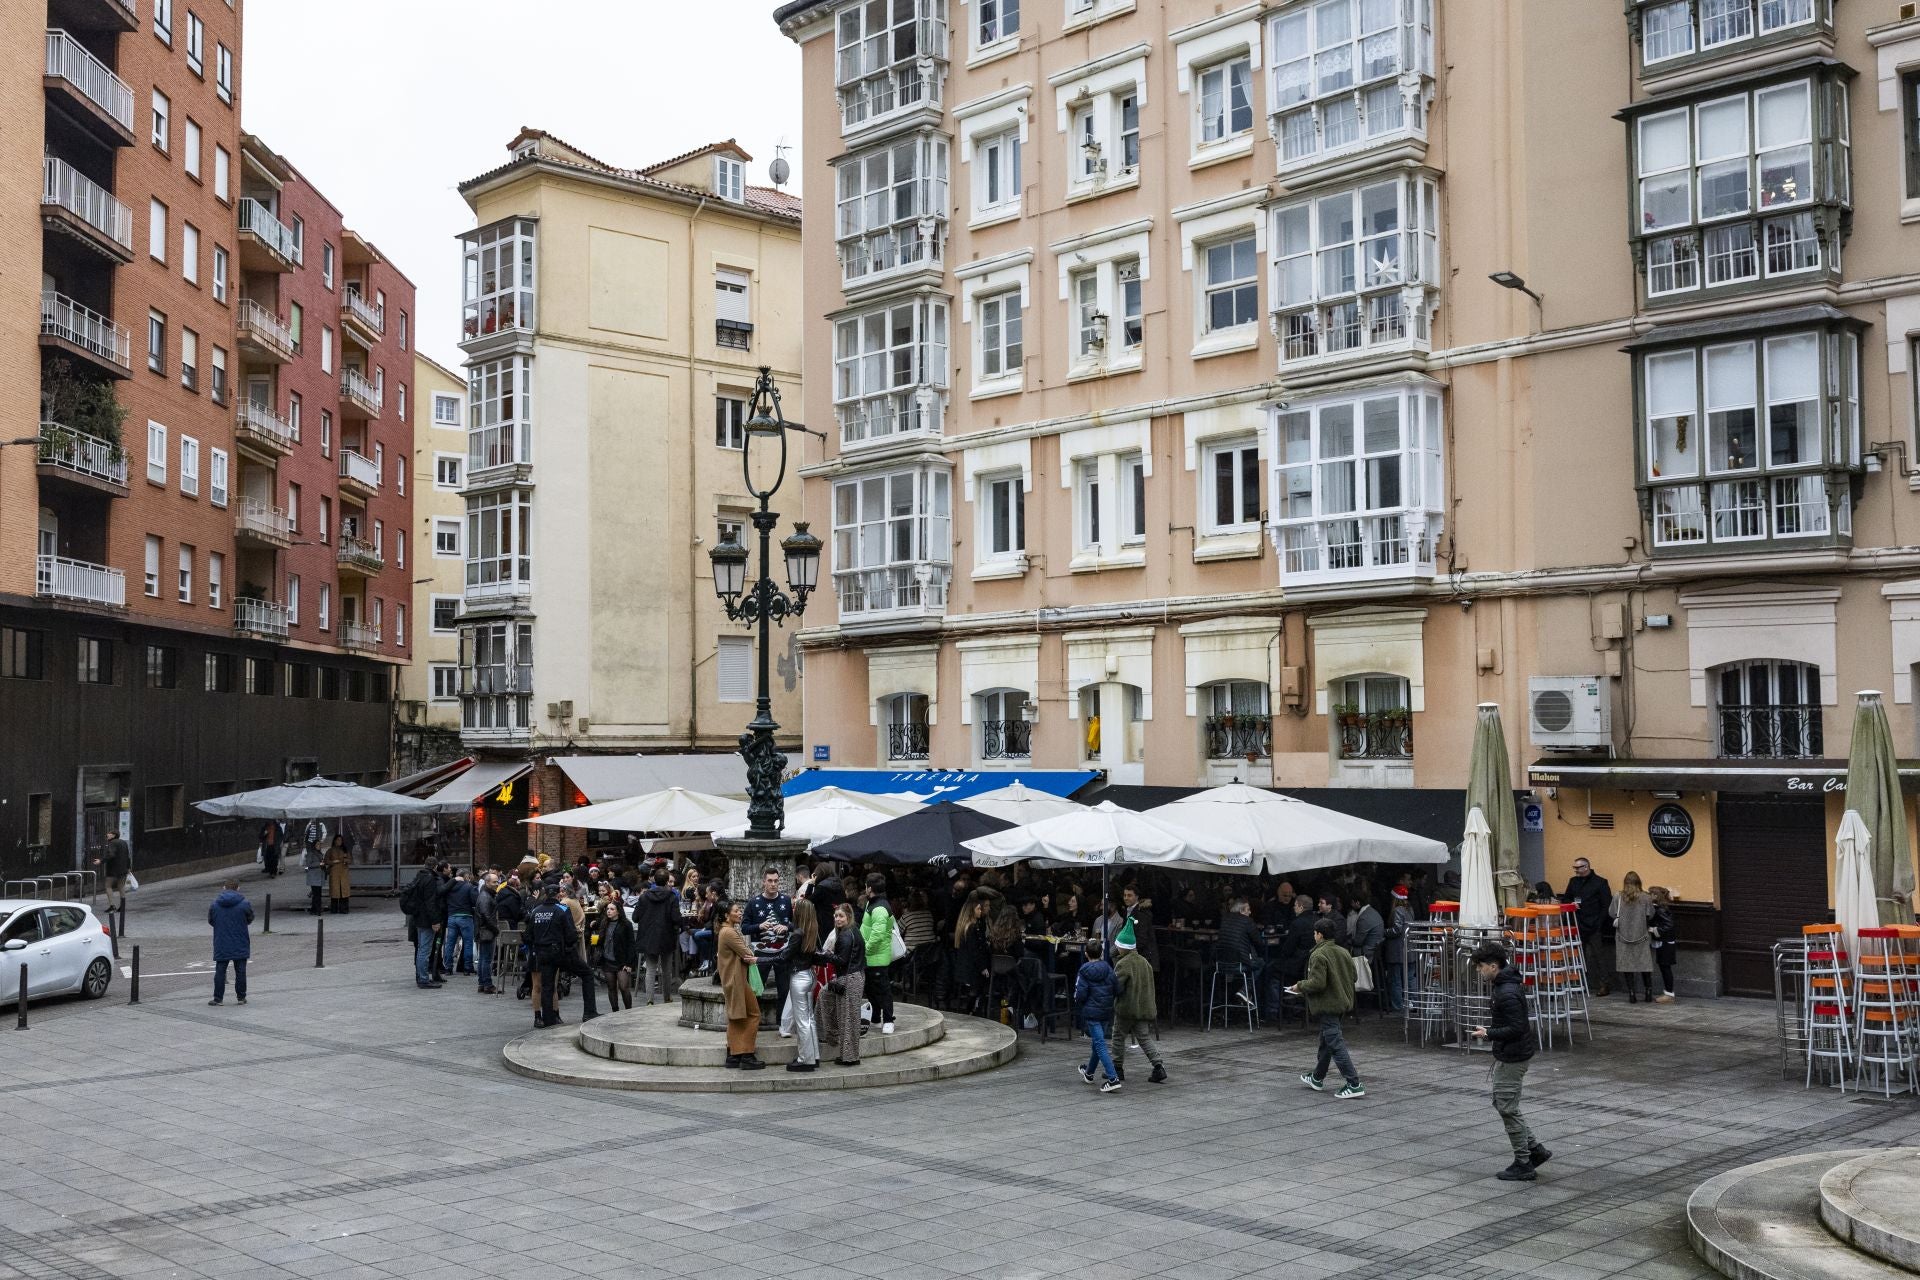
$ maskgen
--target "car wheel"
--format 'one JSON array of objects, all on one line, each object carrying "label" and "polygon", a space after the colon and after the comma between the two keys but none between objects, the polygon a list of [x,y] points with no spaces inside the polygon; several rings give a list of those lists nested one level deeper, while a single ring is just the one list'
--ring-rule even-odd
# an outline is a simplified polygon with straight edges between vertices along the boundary
[{"label": "car wheel", "polygon": [[85,974],[83,985],[83,993],[87,999],[100,999],[106,994],[111,980],[111,964],[105,957],[98,957],[90,964]]}]

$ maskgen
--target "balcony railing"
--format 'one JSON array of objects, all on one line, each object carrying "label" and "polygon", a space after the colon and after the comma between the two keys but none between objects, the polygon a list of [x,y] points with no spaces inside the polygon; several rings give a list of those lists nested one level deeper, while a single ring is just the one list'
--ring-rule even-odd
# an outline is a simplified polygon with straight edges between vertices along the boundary
[{"label": "balcony railing", "polygon": [[917,219],[840,239],[838,246],[844,285],[851,286],[897,272],[929,267],[937,268],[942,264],[946,237],[946,220],[943,216]]},{"label": "balcony railing", "polygon": [[348,288],[343,291],[341,302],[342,318],[354,321],[376,334],[384,334],[385,327],[384,310],[366,301],[359,290]]},{"label": "balcony railing", "polygon": [[1208,760],[1265,759],[1270,753],[1270,734],[1271,718],[1268,714],[1224,713],[1206,718],[1204,728]]},{"label": "balcony railing", "polygon": [[236,632],[277,639],[285,639],[288,633],[289,618],[287,605],[268,600],[249,597],[237,597],[234,602],[234,628]]},{"label": "balcony railing", "polygon": [[131,370],[131,340],[129,331],[106,317],[57,292],[44,291],[42,295],[41,333],[71,343],[124,370]]},{"label": "balcony railing", "polygon": [[339,539],[336,561],[340,567],[364,573],[378,573],[384,569],[384,558],[373,544],[357,537],[342,534]]},{"label": "balcony railing", "polygon": [[56,556],[39,555],[36,566],[36,594],[40,597],[69,600],[114,607],[125,607],[125,576],[121,570],[108,566]]},{"label": "balcony railing", "polygon": [[1818,706],[1745,706],[1718,709],[1720,755],[1729,758],[1818,758],[1824,754],[1822,712]]},{"label": "balcony railing", "polygon": [[945,396],[943,389],[927,386],[848,400],[835,406],[844,445],[851,445],[918,431],[938,433],[942,430]]},{"label": "balcony railing", "polygon": [[296,353],[294,340],[290,327],[279,319],[271,310],[251,298],[242,298],[237,313],[238,337],[243,346],[250,345],[261,349],[283,360],[290,361]]},{"label": "balcony railing", "polygon": [[44,160],[43,205],[66,210],[130,253],[133,247],[131,211],[110,192],[59,158],[47,155]]},{"label": "balcony railing", "polygon": [[1279,526],[1283,580],[1318,575],[1331,579],[1368,577],[1431,576],[1434,572],[1434,533],[1439,519],[1420,512],[1397,512],[1385,514],[1326,518],[1315,522],[1288,523]]},{"label": "balcony railing", "polygon": [[263,204],[253,197],[243,197],[239,205],[238,228],[241,233],[253,235],[272,253],[288,265],[296,266],[302,263],[301,249],[292,229],[282,222]]},{"label": "balcony railing", "polygon": [[379,469],[374,462],[351,449],[342,449],[339,455],[338,474],[341,479],[377,491],[381,480]]},{"label": "balcony railing", "polygon": [[236,432],[243,437],[251,436],[279,452],[290,451],[294,443],[291,425],[271,410],[249,400],[242,402],[236,413]]},{"label": "balcony railing", "polygon": [[290,515],[287,511],[252,497],[245,497],[236,514],[236,532],[253,534],[281,545],[290,543],[294,532]]},{"label": "balcony railing", "polygon": [[950,565],[921,563],[835,573],[835,585],[842,615],[870,614],[901,610],[941,611],[945,608]]},{"label": "balcony railing", "polygon": [[930,756],[930,726],[923,722],[889,723],[887,759],[892,760],[927,760]]},{"label": "balcony railing", "polygon": [[124,450],[107,440],[48,421],[40,423],[39,464],[123,487],[128,483],[128,461]]},{"label": "balcony railing", "polygon": [[1340,742],[1341,759],[1407,759],[1412,757],[1413,741],[1410,714],[1402,711],[1390,710],[1370,713],[1353,712],[1337,713]]},{"label": "balcony railing", "polygon": [[376,626],[359,622],[348,621],[341,624],[340,635],[342,645],[349,649],[368,651],[378,650],[381,643],[381,629]]},{"label": "balcony railing", "polygon": [[356,405],[369,416],[377,417],[383,405],[383,396],[371,381],[355,369],[346,368],[342,370],[341,385],[341,396]]},{"label": "balcony railing", "polygon": [[1032,724],[1023,719],[991,720],[982,722],[982,758],[990,760],[1003,759],[1030,759]]},{"label": "balcony railing", "polygon": [[133,93],[130,87],[102,62],[65,31],[55,29],[46,32],[46,75],[66,81],[128,131],[132,131],[134,118]]}]

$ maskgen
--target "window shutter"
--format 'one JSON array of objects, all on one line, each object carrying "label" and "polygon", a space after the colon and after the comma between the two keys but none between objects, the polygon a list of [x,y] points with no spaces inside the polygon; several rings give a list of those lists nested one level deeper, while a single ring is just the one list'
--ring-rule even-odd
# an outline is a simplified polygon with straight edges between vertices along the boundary
[{"label": "window shutter", "polygon": [[754,696],[753,665],[753,646],[751,638],[742,636],[723,636],[718,639],[718,700],[724,702],[751,702]]},{"label": "window shutter", "polygon": [[748,290],[750,282],[748,274],[724,269],[716,272],[716,319],[744,324],[750,323]]}]

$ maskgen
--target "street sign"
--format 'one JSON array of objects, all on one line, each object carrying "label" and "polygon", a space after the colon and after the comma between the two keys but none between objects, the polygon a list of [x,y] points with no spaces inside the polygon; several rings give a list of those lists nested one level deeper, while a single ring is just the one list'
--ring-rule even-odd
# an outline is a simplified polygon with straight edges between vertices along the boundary
[{"label": "street sign", "polygon": [[1538,802],[1527,802],[1520,807],[1521,827],[1524,832],[1539,833],[1544,831],[1544,809]]},{"label": "street sign", "polygon": [[830,744],[814,744],[812,750],[812,760],[817,763],[825,763],[830,761]]}]

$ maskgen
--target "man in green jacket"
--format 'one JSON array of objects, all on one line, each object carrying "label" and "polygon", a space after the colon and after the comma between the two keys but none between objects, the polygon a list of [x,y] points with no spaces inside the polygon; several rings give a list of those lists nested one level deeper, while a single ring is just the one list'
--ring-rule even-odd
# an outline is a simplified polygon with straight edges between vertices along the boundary
[{"label": "man in green jacket", "polygon": [[895,1030],[895,1012],[890,983],[890,970],[893,960],[894,918],[891,914],[885,875],[874,871],[866,877],[865,907],[859,926],[863,941],[867,969],[865,993],[872,1012],[872,1022],[879,1026],[882,1034],[893,1034]]},{"label": "man in green jacket", "polygon": [[1324,1090],[1324,1080],[1331,1063],[1338,1066],[1346,1082],[1335,1096],[1346,1100],[1366,1096],[1344,1041],[1340,1018],[1355,1006],[1354,957],[1335,941],[1336,929],[1332,921],[1324,917],[1316,920],[1313,927],[1315,945],[1309,956],[1306,975],[1289,991],[1306,999],[1308,1012],[1319,1020],[1320,1041],[1315,1071],[1301,1076],[1302,1082],[1316,1091]]},{"label": "man in green jacket", "polygon": [[1133,1036],[1152,1065],[1149,1083],[1163,1083],[1168,1078],[1153,1031],[1157,1011],[1154,970],[1149,961],[1138,951],[1133,920],[1128,920],[1115,936],[1114,945],[1118,958],[1114,966],[1120,989],[1115,1005],[1115,1025],[1113,1035],[1117,1078],[1124,1080],[1124,1055],[1128,1037]]}]

